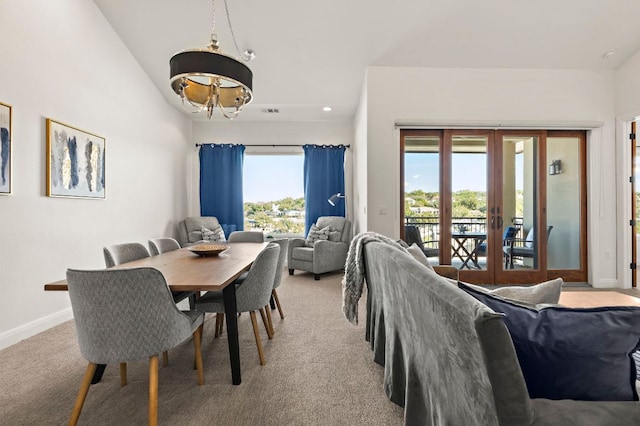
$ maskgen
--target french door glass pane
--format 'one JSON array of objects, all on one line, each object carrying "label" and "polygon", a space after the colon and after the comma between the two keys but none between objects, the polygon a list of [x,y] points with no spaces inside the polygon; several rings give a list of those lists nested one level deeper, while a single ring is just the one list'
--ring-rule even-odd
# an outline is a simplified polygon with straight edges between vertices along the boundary
[{"label": "french door glass pane", "polygon": [[452,173],[452,239],[451,243],[452,255],[452,264],[460,269],[487,269],[487,247],[486,243],[487,231],[487,160],[488,138],[484,136],[464,135],[454,135],[452,139],[452,159],[451,163]]},{"label": "french door glass pane", "polygon": [[547,257],[548,269],[580,269],[580,248],[585,242],[580,240],[581,233],[580,212],[581,203],[580,196],[580,140],[576,137],[547,137],[547,160],[549,171],[547,182],[547,224],[553,227],[549,235]]},{"label": "french door glass pane", "polygon": [[417,228],[430,262],[434,264],[438,264],[440,241],[439,210],[440,184],[440,161],[439,144],[440,138],[436,136],[409,136],[405,138],[404,185],[404,203],[405,225]]},{"label": "french door glass pane", "polygon": [[538,269],[538,259],[539,245],[536,239],[537,207],[537,189],[538,183],[537,170],[537,137],[525,136],[505,136],[502,145],[503,154],[502,199],[503,210],[501,215],[503,219],[502,228],[503,232],[502,253],[504,261],[502,265],[503,269]]}]

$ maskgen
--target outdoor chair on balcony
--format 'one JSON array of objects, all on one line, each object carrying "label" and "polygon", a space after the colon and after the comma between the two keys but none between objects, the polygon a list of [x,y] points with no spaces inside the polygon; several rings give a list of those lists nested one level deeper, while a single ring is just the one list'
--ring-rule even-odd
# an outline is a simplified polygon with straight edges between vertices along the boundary
[{"label": "outdoor chair on balcony", "polygon": [[[510,259],[508,254],[508,250],[510,250],[513,246],[516,236],[518,232],[518,228],[514,226],[507,226],[503,233],[503,253],[505,264],[505,269],[509,267],[509,263]],[[484,242],[480,243],[476,249],[476,256],[487,256],[487,244],[485,240]]]},{"label": "outdoor chair on balcony", "polygon": [[404,230],[404,241],[409,245],[416,244],[424,252],[427,257],[439,257],[439,249],[432,247],[426,247],[423,241],[418,227],[414,225],[405,225]]},{"label": "outdoor chair on balcony", "polygon": [[[534,244],[535,229],[533,226],[529,231],[524,241],[524,245],[522,246],[517,245],[518,241],[514,240],[512,244],[503,248],[506,257],[505,264],[505,268],[514,269],[514,258],[535,258],[537,255],[537,251]],[[554,226],[550,225],[547,229],[547,241]]]}]

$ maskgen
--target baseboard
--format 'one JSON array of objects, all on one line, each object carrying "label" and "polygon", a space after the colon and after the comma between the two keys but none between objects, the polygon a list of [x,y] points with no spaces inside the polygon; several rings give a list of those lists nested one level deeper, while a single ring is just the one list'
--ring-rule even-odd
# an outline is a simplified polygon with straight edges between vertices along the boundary
[{"label": "baseboard", "polygon": [[52,327],[69,320],[73,318],[72,309],[69,307],[55,313],[38,319],[0,334],[0,350],[1,350],[30,337],[47,330]]},{"label": "baseboard", "polygon": [[619,283],[617,279],[602,279],[595,283],[594,283],[593,287],[596,288],[619,288]]}]

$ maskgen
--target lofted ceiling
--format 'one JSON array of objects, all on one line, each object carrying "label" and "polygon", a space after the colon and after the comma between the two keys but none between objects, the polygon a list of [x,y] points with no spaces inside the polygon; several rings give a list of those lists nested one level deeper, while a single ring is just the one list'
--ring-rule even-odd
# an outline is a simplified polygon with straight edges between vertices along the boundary
[{"label": "lofted ceiling", "polygon": [[[327,0],[312,2],[301,0],[227,0],[231,20],[240,51],[253,49],[257,57],[247,65],[253,70],[254,100],[236,120],[241,121],[280,121],[353,120],[368,66],[471,68],[525,68],[615,70],[640,49],[640,0],[483,0],[397,0],[393,1],[343,0]],[[180,50],[204,47],[209,41],[213,9],[211,0],[93,0],[144,70],[170,104],[181,110],[180,102],[169,86],[169,58]],[[215,0],[215,25],[222,51],[238,57],[228,26],[223,0]],[[264,114],[263,109],[279,109],[279,114]],[[333,112],[322,112],[324,106],[332,106]],[[188,114],[194,119],[206,119],[199,115]],[[610,50],[616,54],[605,58],[604,54]]]}]

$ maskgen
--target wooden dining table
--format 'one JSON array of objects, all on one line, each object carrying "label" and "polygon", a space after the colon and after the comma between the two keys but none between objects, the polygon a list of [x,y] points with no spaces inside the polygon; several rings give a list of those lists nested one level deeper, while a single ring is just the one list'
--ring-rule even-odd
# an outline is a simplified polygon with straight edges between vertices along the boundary
[{"label": "wooden dining table", "polygon": [[[163,275],[172,291],[222,291],[223,296],[228,337],[228,343],[233,384],[238,386],[241,382],[241,374],[237,319],[237,313],[235,285],[231,285],[242,273],[250,269],[258,254],[265,248],[268,243],[240,242],[236,243],[227,243],[229,249],[215,256],[202,257],[195,254],[188,247],[154,256],[137,260],[112,267],[111,269],[124,269],[144,267],[150,267],[159,270]],[[44,290],[49,291],[68,291],[66,280],[61,280],[44,285]],[[101,366],[98,376],[94,376],[94,383],[99,382],[105,366]]]}]

